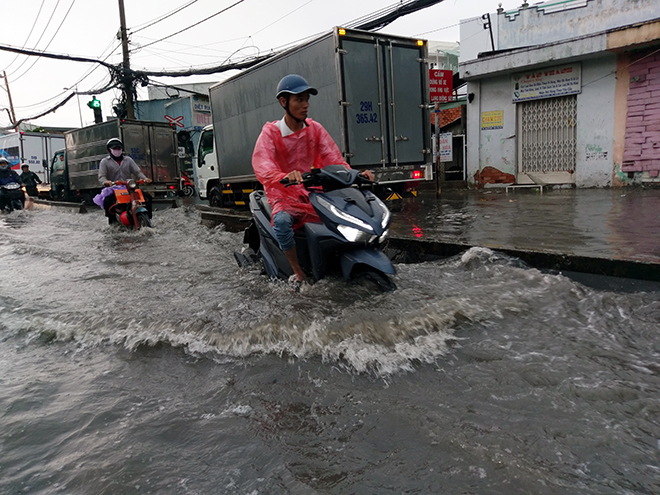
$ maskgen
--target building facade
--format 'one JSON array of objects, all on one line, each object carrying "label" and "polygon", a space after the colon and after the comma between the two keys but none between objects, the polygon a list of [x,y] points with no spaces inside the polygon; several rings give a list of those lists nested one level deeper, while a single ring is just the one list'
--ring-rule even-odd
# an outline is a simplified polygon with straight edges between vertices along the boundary
[{"label": "building facade", "polygon": [[201,131],[205,126],[211,124],[211,110],[208,95],[208,88],[215,83],[182,84],[176,88],[169,88],[149,86],[148,91],[148,100],[141,100],[135,103],[137,119],[142,120],[164,122],[168,122],[176,129],[179,140],[179,157],[181,161],[182,170],[190,174],[194,174],[193,159]]},{"label": "building facade", "polygon": [[579,187],[605,187],[647,182],[660,182],[660,3],[655,0],[569,0],[545,2],[508,11],[501,9],[496,13],[465,22],[460,37],[474,32],[477,25],[483,31],[492,30],[493,35],[472,36],[461,49],[460,77],[468,82],[467,130],[467,172],[469,184],[479,187],[514,184],[558,184]]}]

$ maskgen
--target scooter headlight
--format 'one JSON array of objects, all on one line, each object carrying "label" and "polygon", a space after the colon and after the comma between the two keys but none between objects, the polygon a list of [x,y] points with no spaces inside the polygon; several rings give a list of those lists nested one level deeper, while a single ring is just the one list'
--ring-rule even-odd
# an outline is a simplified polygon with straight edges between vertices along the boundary
[{"label": "scooter headlight", "polygon": [[351,242],[362,243],[371,243],[376,236],[374,235],[346,225],[338,225],[337,228],[340,233],[345,237],[347,241]]},{"label": "scooter headlight", "polygon": [[369,232],[374,232],[371,226],[354,216],[342,211],[326,200],[322,197],[318,197],[319,204],[329,211],[335,216],[360,228]]},{"label": "scooter headlight", "polygon": [[384,230],[389,224],[391,217],[391,213],[384,203],[377,197],[375,197],[375,199],[376,203],[380,206],[383,212],[383,215],[381,221],[381,225]]},{"label": "scooter headlight", "polygon": [[384,232],[379,238],[378,242],[381,244],[386,240],[389,235],[389,230],[390,229],[384,231]]},{"label": "scooter headlight", "polygon": [[126,184],[128,189],[136,189],[137,185],[136,181],[133,179],[129,179]]}]

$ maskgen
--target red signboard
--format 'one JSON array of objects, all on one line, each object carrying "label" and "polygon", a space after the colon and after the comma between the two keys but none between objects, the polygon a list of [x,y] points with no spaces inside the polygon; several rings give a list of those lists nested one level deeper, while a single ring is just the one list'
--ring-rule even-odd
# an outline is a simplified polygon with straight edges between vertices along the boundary
[{"label": "red signboard", "polygon": [[449,70],[430,69],[429,72],[430,94],[430,102],[447,102],[453,100],[452,91],[453,93],[453,72]]}]

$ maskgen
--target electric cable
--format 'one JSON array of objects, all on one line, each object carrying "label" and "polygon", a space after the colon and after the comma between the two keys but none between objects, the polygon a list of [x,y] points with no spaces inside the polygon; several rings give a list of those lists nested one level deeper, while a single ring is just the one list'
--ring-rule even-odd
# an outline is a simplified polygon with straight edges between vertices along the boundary
[{"label": "electric cable", "polygon": [[[70,12],[76,1],[77,0],[72,0],[71,4],[60,24],[50,40],[44,49],[47,50],[50,45],[53,41],[59,32],[59,31],[66,20]],[[13,79],[14,82],[19,80],[26,74],[30,71],[39,60],[38,57],[32,64],[32,65],[25,70],[22,74]]]},{"label": "electric cable", "polygon": [[[29,33],[22,47],[23,48],[25,48],[35,28],[41,13],[45,0],[42,0],[41,4]],[[9,63],[5,68],[6,70],[18,59],[18,55],[16,55],[14,59],[11,61]]]},{"label": "electric cable", "polygon": [[148,28],[172,16],[190,6],[197,2],[199,0],[191,0],[191,1],[175,10],[170,12],[171,13],[166,14],[162,17],[155,20],[143,26],[136,29],[130,29],[131,35]]},{"label": "electric cable", "polygon": [[401,0],[401,2],[385,8],[378,12],[374,13],[352,22],[346,27],[369,31],[373,31],[381,29],[399,18],[442,2],[443,0],[409,0],[405,2]]},{"label": "electric cable", "polygon": [[142,46],[142,49],[146,47],[165,40],[177,35],[199,25],[204,22],[213,18],[220,14],[225,12],[246,0],[238,0],[238,1],[226,8],[200,21],[185,28],[153,42]]},{"label": "electric cable", "polygon": [[[41,35],[37,41],[34,46],[34,50],[36,48],[45,34],[50,24],[59,4],[60,0],[57,0],[57,2],[48,20],[46,25],[41,34]],[[25,59],[13,72],[9,74],[9,76],[13,76],[25,63],[29,59]]]}]

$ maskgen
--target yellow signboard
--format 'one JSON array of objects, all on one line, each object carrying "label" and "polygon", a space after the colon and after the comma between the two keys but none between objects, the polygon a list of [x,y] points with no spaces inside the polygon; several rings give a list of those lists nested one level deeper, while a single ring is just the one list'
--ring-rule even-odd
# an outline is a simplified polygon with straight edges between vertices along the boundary
[{"label": "yellow signboard", "polygon": [[482,119],[481,130],[488,130],[503,129],[503,110],[499,110],[493,111],[482,112]]}]

